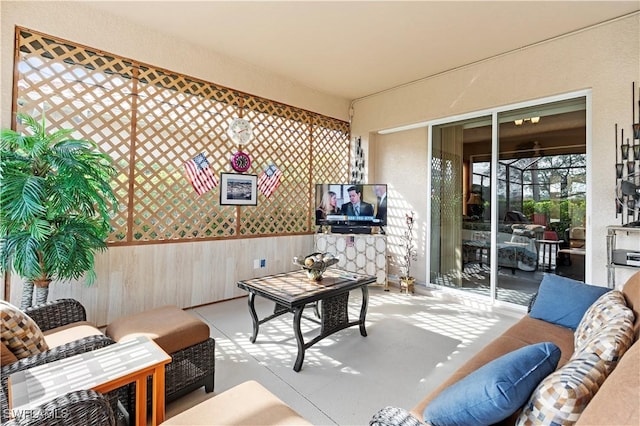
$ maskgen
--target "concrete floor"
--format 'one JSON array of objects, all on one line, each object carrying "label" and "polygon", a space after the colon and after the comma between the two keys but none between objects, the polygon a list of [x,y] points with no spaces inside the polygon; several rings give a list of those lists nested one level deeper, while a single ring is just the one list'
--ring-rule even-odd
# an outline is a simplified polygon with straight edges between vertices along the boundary
[{"label": "concrete floor", "polygon": [[[261,325],[256,344],[249,343],[252,327],[245,297],[190,310],[209,324],[212,336],[216,341],[215,393],[206,394],[203,388],[167,405],[167,418],[248,379],[255,379],[315,425],[367,425],[370,418],[379,409],[389,405],[410,409],[476,352],[524,315],[524,311],[514,311],[492,308],[475,299],[419,288],[414,295],[400,294],[396,287],[385,293],[381,287],[371,286],[367,319],[367,337],[362,337],[357,327],[346,329],[324,339],[306,351],[304,363],[299,373],[293,371],[297,348],[292,326],[293,315],[287,314]],[[357,318],[360,304],[360,291],[353,291],[350,296],[350,318]],[[261,316],[270,314],[274,304],[258,297],[256,307]],[[315,323],[303,320],[303,332],[308,341],[319,331]]]},{"label": "concrete floor", "polygon": [[[497,300],[521,305],[527,307],[532,297],[537,291],[545,273],[554,273],[552,272],[546,272],[540,269],[530,272],[528,271],[516,270],[514,274],[510,268],[501,268],[498,270],[497,287]],[[488,265],[481,266],[474,264],[465,267],[462,276],[462,286],[458,289],[488,297],[490,297],[490,270]]]}]

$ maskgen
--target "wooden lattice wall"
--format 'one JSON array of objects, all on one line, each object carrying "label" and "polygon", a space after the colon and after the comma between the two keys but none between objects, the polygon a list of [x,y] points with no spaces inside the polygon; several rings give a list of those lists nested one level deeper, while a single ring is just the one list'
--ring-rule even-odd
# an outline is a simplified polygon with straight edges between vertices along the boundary
[{"label": "wooden lattice wall", "polygon": [[[145,64],[24,28],[17,28],[13,110],[39,117],[44,108],[48,128],[75,128],[73,136],[92,140],[113,158],[119,174],[112,184],[119,198],[119,209],[112,221],[114,230],[108,241],[113,245],[306,233],[313,231],[312,187],[314,182],[347,181],[349,174],[349,127],[348,123]],[[259,175],[272,162],[283,172],[280,186],[270,198],[258,193],[258,206],[220,206],[218,187],[198,197],[186,177],[183,164],[201,152],[205,154],[215,174],[232,171],[229,159],[237,149],[226,135],[227,124],[234,117],[247,117],[254,125],[255,138],[241,150],[251,155],[252,165],[245,173]]]}]

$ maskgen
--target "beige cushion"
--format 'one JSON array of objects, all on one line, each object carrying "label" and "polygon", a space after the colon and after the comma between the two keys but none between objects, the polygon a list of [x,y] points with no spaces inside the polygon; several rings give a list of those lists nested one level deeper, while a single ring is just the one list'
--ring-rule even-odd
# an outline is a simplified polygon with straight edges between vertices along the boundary
[{"label": "beige cushion", "polygon": [[45,339],[49,347],[52,348],[87,337],[97,335],[103,335],[103,333],[92,324],[86,321],[82,321],[51,329],[44,332]]},{"label": "beige cushion", "polygon": [[1,353],[1,366],[3,366],[11,364],[19,360],[16,357],[8,348],[4,343],[0,343]]},{"label": "beige cushion", "polygon": [[173,425],[190,426],[205,425],[230,426],[307,425],[312,425],[281,400],[270,392],[256,381],[247,381],[200,403],[166,420],[162,425]]},{"label": "beige cushion", "polygon": [[153,340],[167,353],[171,354],[199,343],[203,342],[209,338],[210,334],[208,325],[196,317],[172,305],[168,305],[117,319],[107,326],[105,334],[117,342],[132,339],[139,336],[146,336]]},{"label": "beige cushion", "polygon": [[640,339],[640,272],[636,272],[632,277],[630,277],[624,285],[623,290],[627,306],[633,311],[635,316],[634,325],[635,340]]},{"label": "beige cushion", "polygon": [[35,322],[29,316],[13,305],[5,301],[0,301],[1,315],[0,313],[1,340],[14,355],[19,359],[25,358],[42,352],[48,349],[43,333]]},{"label": "beige cushion", "polygon": [[505,331],[503,335],[521,341],[523,346],[549,341],[557,345],[561,351],[561,358],[558,364],[559,367],[565,364],[571,357],[574,352],[574,334],[573,330],[538,319],[532,318],[527,315]]},{"label": "beige cushion", "polygon": [[516,425],[535,424],[554,424],[571,425],[577,421],[587,405],[596,394],[607,376],[607,367],[605,362],[599,358],[597,354],[587,354],[571,360],[561,368],[545,378],[535,390],[517,420]]},{"label": "beige cushion", "polygon": [[577,425],[640,425],[640,343],[636,343],[624,355],[615,369],[605,381],[595,397],[586,408],[578,420]]}]

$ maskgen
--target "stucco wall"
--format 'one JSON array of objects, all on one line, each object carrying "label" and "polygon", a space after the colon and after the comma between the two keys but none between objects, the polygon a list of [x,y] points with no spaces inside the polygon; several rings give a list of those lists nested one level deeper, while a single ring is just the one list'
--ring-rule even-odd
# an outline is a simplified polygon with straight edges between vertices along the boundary
[{"label": "stucco wall", "polygon": [[[425,228],[426,206],[427,132],[414,130],[383,136],[376,133],[380,129],[443,118],[586,89],[592,90],[591,120],[593,132],[587,136],[589,169],[591,180],[588,192],[588,237],[587,281],[606,285],[606,225],[619,224],[615,217],[614,190],[614,122],[631,132],[631,82],[640,82],[640,13],[614,21],[430,78],[354,102],[352,134],[361,137],[370,154],[368,163],[373,165],[370,175],[372,180],[388,182],[401,199],[394,202],[404,208],[418,206],[418,229]],[[390,208],[389,215],[401,218],[402,212]],[[392,241],[400,230],[391,228],[389,237]],[[425,264],[428,257],[424,251],[418,261]],[[427,281],[422,267],[423,275],[416,275],[419,282]],[[630,271],[621,271],[618,276],[629,275]]]},{"label": "stucco wall", "polygon": [[126,57],[255,95],[343,120],[348,120],[349,100],[322,93],[246,63],[161,34],[138,27],[120,18],[112,17],[103,12],[97,12],[78,2],[64,1],[59,2],[15,1],[4,1],[0,2],[1,44],[1,122],[3,127],[10,123],[14,30],[16,25],[22,26]]}]

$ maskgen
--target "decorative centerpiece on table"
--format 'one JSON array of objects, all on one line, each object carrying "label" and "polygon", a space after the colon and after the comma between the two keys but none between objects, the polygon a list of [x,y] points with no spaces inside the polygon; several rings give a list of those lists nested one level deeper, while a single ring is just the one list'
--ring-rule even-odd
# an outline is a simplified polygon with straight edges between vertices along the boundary
[{"label": "decorative centerpiece on table", "polygon": [[339,258],[330,253],[324,253],[316,252],[305,256],[297,256],[293,258],[293,263],[302,267],[307,273],[308,279],[315,281],[320,281],[324,272],[328,267],[338,263]]}]

